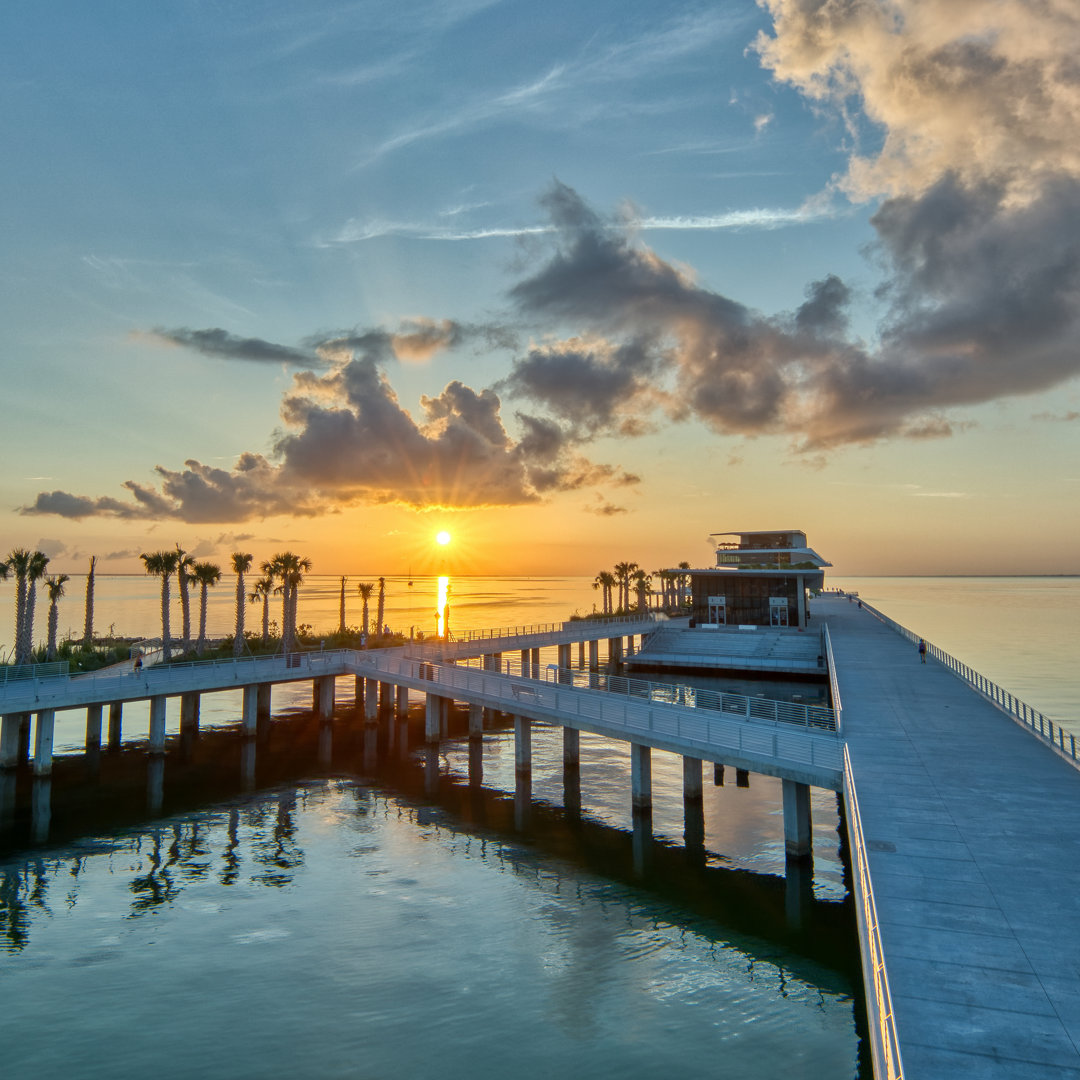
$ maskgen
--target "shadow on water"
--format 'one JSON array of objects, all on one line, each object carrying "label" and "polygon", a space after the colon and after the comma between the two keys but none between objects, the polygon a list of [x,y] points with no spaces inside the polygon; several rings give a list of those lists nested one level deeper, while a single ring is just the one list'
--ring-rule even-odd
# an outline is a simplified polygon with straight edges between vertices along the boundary
[{"label": "shadow on water", "polygon": [[580,790],[569,773],[564,806],[533,798],[530,781],[520,776],[513,792],[483,786],[481,741],[459,737],[449,746],[469,746],[472,779],[449,773],[444,756],[449,745],[424,745],[422,714],[414,708],[409,721],[383,721],[376,730],[345,709],[329,724],[308,712],[262,721],[254,740],[229,727],[171,739],[165,755],[154,758],[139,744],[110,752],[56,758],[51,781],[46,843],[41,842],[41,786],[26,767],[7,775],[0,848],[0,932],[8,949],[20,949],[31,929],[27,914],[49,885],[45,864],[78,858],[122,839],[141,847],[144,871],[130,881],[133,916],[173,901],[176,866],[199,867],[200,833],[223,824],[235,849],[239,816],[262,824],[255,860],[261,867],[260,884],[285,886],[305,858],[293,830],[290,808],[310,785],[347,784],[408,807],[418,826],[499,843],[500,857],[526,867],[573,867],[630,889],[645,914],[733,945],[752,960],[768,961],[823,990],[852,998],[861,1035],[861,972],[850,897],[841,902],[814,898],[811,868],[791,861],[785,876],[719,866],[706,850],[699,808],[688,806],[684,844],[653,838],[648,815],[635,815],[634,829],[619,829],[580,812]]}]

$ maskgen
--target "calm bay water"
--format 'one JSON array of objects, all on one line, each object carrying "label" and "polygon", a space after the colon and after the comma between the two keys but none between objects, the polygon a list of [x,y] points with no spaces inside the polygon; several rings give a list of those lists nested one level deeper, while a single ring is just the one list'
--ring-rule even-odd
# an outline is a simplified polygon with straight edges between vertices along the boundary
[{"label": "calm bay water", "polygon": [[[11,1075],[103,1078],[149,1073],[165,1077],[606,1075],[644,1077],[708,1071],[748,1078],[860,1076],[858,958],[841,862],[835,796],[813,792],[814,862],[806,881],[785,880],[779,782],[754,775],[748,788],[706,786],[703,837],[686,836],[679,758],[655,753],[652,841],[635,845],[629,803],[629,759],[622,745],[582,737],[581,813],[565,812],[560,737],[537,727],[531,792],[516,791],[512,734],[497,728],[483,738],[483,784],[469,784],[469,740],[453,737],[429,755],[413,721],[409,740],[366,755],[351,711],[351,680],[339,680],[337,716],[330,731],[310,717],[310,685],[274,691],[275,719],[258,746],[255,788],[243,790],[237,734],[238,694],[203,697],[203,734],[193,748],[173,746],[166,761],[163,814],[146,814],[145,709],[125,708],[125,750],[103,757],[96,782],[80,757],[82,714],[58,715],[54,808],[50,842],[34,845],[14,834],[0,863],[0,1030]],[[1063,722],[1077,697],[1063,642],[1039,626],[1076,627],[1077,581],[848,579],[842,583]],[[459,629],[556,621],[596,599],[587,579],[471,578],[453,582],[451,625]],[[97,628],[150,635],[159,631],[156,582],[150,578],[98,578]],[[393,629],[434,626],[434,581],[388,579],[386,620]],[[301,592],[299,620],[329,631],[338,621],[338,579],[315,577]],[[232,629],[231,591],[223,581],[210,606],[210,633]],[[993,606],[998,617],[958,617],[964,604]],[[1031,654],[1043,665],[1024,689],[1022,657]],[[67,623],[81,625],[81,593],[74,588]],[[359,623],[359,599],[351,600],[346,622]],[[180,726],[170,701],[169,733]]]}]

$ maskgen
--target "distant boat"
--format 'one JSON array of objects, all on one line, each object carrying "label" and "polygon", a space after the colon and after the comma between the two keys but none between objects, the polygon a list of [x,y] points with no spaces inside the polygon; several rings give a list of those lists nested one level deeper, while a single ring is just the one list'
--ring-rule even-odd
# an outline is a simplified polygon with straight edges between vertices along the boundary
[{"label": "distant boat", "polygon": [[413,586],[413,581],[411,572],[411,568],[410,566],[409,573],[409,578],[408,583],[407,583],[409,587]]}]

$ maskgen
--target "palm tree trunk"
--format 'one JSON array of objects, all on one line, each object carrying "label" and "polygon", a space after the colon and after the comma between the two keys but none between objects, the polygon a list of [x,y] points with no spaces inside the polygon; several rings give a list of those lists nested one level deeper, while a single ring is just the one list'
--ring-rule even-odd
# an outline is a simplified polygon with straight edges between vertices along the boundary
[{"label": "palm tree trunk", "polygon": [[14,648],[15,650],[14,659],[17,664],[24,662],[22,658],[23,624],[25,615],[27,594],[27,584],[25,572],[17,575],[16,615]]},{"label": "palm tree trunk", "polygon": [[235,627],[233,653],[234,657],[240,656],[244,646],[244,632],[246,601],[243,571],[237,572],[235,620]]},{"label": "palm tree trunk", "polygon": [[89,571],[87,577],[86,588],[83,645],[86,648],[91,648],[93,637],[94,591],[94,573],[96,561],[96,556],[91,556]]},{"label": "palm tree trunk", "polygon": [[190,649],[190,594],[187,574],[182,566],[178,575],[179,579],[182,620],[182,646],[185,653]]},{"label": "palm tree trunk", "polygon": [[171,656],[170,627],[170,614],[169,610],[170,590],[169,585],[172,572],[166,572],[161,574],[162,580],[161,597],[162,633],[162,650],[163,658],[166,662],[170,660]]},{"label": "palm tree trunk", "polygon": [[343,576],[341,577],[340,600],[339,625],[339,633],[344,635],[346,631],[346,611],[345,590],[347,578]]},{"label": "palm tree trunk", "polygon": [[269,640],[269,603],[270,595],[268,590],[262,597],[263,604],[262,617],[262,641],[265,645]]},{"label": "palm tree trunk", "polygon": [[58,627],[58,605],[54,600],[50,605],[48,616],[48,638],[46,659],[50,661],[54,660],[56,655],[56,642]]},{"label": "palm tree trunk", "polygon": [[199,635],[196,650],[200,656],[203,652],[205,647],[208,587],[205,581],[201,583],[200,598],[200,612]]},{"label": "palm tree trunk", "polygon": [[32,663],[33,646],[32,641],[36,602],[36,580],[30,580],[28,585],[26,607],[24,612],[23,629],[24,636],[23,641],[23,663]]}]

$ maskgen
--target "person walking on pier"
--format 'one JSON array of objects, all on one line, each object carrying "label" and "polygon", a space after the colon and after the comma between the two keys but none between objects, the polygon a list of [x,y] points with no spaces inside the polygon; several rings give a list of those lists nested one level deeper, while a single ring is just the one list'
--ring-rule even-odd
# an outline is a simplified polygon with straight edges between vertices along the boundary
[{"label": "person walking on pier", "polygon": [[926,656],[927,648],[925,640],[920,638],[918,646],[918,650],[920,657],[921,663],[926,664]]}]

